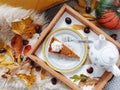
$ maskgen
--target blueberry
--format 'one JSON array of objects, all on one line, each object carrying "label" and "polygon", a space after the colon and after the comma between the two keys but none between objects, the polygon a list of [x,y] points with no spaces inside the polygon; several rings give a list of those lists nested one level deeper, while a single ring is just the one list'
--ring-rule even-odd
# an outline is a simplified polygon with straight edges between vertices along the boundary
[{"label": "blueberry", "polygon": [[36,34],[37,32],[38,34],[42,32],[42,26],[40,25],[36,25],[35,30],[36,30]]},{"label": "blueberry", "polygon": [[36,71],[40,71],[41,70],[41,66],[36,66],[35,69]]},{"label": "blueberry", "polygon": [[0,51],[0,53],[5,53],[7,50],[5,48],[1,48]]},{"label": "blueberry", "polygon": [[54,76],[51,80],[52,84],[55,85],[57,84],[57,80]]},{"label": "blueberry", "polygon": [[87,72],[91,74],[92,72],[93,74],[93,67],[89,67],[87,70]]},{"label": "blueberry", "polygon": [[23,40],[23,45],[26,45],[30,42],[28,40]]},{"label": "blueberry", "polygon": [[91,7],[87,6],[85,10],[86,10],[86,13],[90,13],[91,11]]},{"label": "blueberry", "polygon": [[67,24],[71,24],[72,21],[71,18],[67,17],[66,16],[65,21]]},{"label": "blueberry", "polygon": [[85,33],[90,33],[90,28],[89,27],[85,27],[84,30]]},{"label": "blueberry", "polygon": [[117,34],[111,34],[110,36],[115,40],[117,40]]}]

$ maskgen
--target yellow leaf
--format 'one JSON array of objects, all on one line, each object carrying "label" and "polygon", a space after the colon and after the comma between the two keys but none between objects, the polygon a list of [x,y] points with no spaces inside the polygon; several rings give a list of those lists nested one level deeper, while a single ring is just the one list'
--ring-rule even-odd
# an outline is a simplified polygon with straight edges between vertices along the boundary
[{"label": "yellow leaf", "polygon": [[45,79],[46,71],[47,70],[42,69],[41,73],[40,77],[41,75],[41,80]]},{"label": "yellow leaf", "polygon": [[6,47],[5,47],[7,51],[7,53],[6,54],[10,56],[12,61],[14,61],[15,60],[13,56],[13,50],[9,47],[11,46],[6,45]]},{"label": "yellow leaf", "polygon": [[19,54],[17,61],[18,64],[22,63],[21,62],[21,58]]},{"label": "yellow leaf", "polygon": [[13,69],[18,67],[18,65],[14,63],[13,51],[10,47],[10,46],[7,45],[6,44],[4,48],[8,51],[3,55],[4,56],[0,55],[0,67],[3,68]]},{"label": "yellow leaf", "polygon": [[74,24],[73,23],[72,28],[76,30],[84,29],[86,27],[84,25]]},{"label": "yellow leaf", "polygon": [[91,21],[95,21],[97,19],[95,17],[90,14],[89,14],[83,13],[85,14],[80,14],[88,20]]},{"label": "yellow leaf", "polygon": [[86,0],[78,0],[78,4],[83,7],[86,8],[87,4]]},{"label": "yellow leaf", "polygon": [[91,18],[95,19],[95,17],[90,14],[83,13],[85,14],[80,14],[84,17],[87,18]]},{"label": "yellow leaf", "polygon": [[8,61],[6,60],[0,63],[0,64],[7,65],[13,64],[13,62],[12,61]]},{"label": "yellow leaf", "polygon": [[6,67],[10,69],[14,69],[20,67],[17,65],[13,64],[11,65],[7,65]]},{"label": "yellow leaf", "polygon": [[95,18],[91,18],[87,17],[86,19],[90,21],[95,21]]},{"label": "yellow leaf", "polygon": [[0,64],[0,67],[5,69],[6,68],[10,69],[14,69],[18,67],[18,66],[14,64],[8,65],[4,64]]},{"label": "yellow leaf", "polygon": [[96,0],[91,0],[91,10],[95,9],[97,7],[98,1]]},{"label": "yellow leaf", "polygon": [[6,59],[5,55],[0,55],[0,62],[4,61]]},{"label": "yellow leaf", "polygon": [[36,31],[35,32],[36,24],[33,24],[33,20],[29,17],[28,17],[26,18],[25,18],[20,21],[13,22],[11,23],[12,27],[12,31],[16,33],[17,34],[22,35],[28,38],[31,38]]},{"label": "yellow leaf", "polygon": [[24,33],[24,30],[26,26],[25,24],[19,21],[20,22],[14,22],[10,23],[12,24],[12,31],[15,33],[20,35]]},{"label": "yellow leaf", "polygon": [[25,32],[22,34],[28,38],[32,38],[33,34],[35,33],[35,29],[34,25],[30,25],[32,26],[29,26],[25,28]]},{"label": "yellow leaf", "polygon": [[22,19],[23,23],[28,24],[34,23],[33,22],[33,21],[30,17],[30,16],[25,17],[27,18]]},{"label": "yellow leaf", "polygon": [[33,68],[30,73],[30,75],[22,74],[17,74],[17,77],[21,80],[25,81],[26,83],[29,88],[32,87],[33,84],[36,80],[36,76],[34,74]]}]

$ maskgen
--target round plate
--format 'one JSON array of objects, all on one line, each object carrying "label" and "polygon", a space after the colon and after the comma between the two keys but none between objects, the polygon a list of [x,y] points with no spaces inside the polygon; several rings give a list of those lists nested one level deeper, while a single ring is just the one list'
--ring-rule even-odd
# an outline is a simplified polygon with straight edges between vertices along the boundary
[{"label": "round plate", "polygon": [[[79,40],[83,39],[83,36],[78,32],[69,28],[60,28],[56,30],[55,30],[48,35],[43,43],[43,47],[42,48],[44,58],[47,64],[53,69],[60,72],[70,72],[75,70],[81,66],[84,62],[87,56],[87,50],[88,52],[87,44],[83,43],[75,42],[71,41],[73,42],[69,42],[70,38],[72,40]],[[81,57],[79,58],[72,58],[65,56],[53,53],[48,52],[48,49],[51,39],[53,36],[57,38],[57,39],[63,43],[71,49],[78,55]]]}]

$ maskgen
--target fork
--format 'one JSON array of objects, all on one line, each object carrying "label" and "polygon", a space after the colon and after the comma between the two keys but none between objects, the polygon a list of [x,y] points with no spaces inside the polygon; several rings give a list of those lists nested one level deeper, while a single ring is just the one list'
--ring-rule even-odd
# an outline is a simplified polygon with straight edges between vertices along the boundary
[{"label": "fork", "polygon": [[70,37],[67,37],[63,39],[63,42],[72,42],[85,43],[93,43],[93,41],[92,40],[88,40],[88,38],[86,37],[82,40],[78,40],[70,39]]}]

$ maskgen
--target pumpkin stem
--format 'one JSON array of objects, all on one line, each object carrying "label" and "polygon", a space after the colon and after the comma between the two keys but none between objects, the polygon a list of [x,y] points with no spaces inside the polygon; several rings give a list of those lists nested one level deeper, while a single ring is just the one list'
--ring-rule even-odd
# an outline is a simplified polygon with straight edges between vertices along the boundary
[{"label": "pumpkin stem", "polygon": [[118,7],[117,12],[120,13],[120,8],[119,9]]}]

